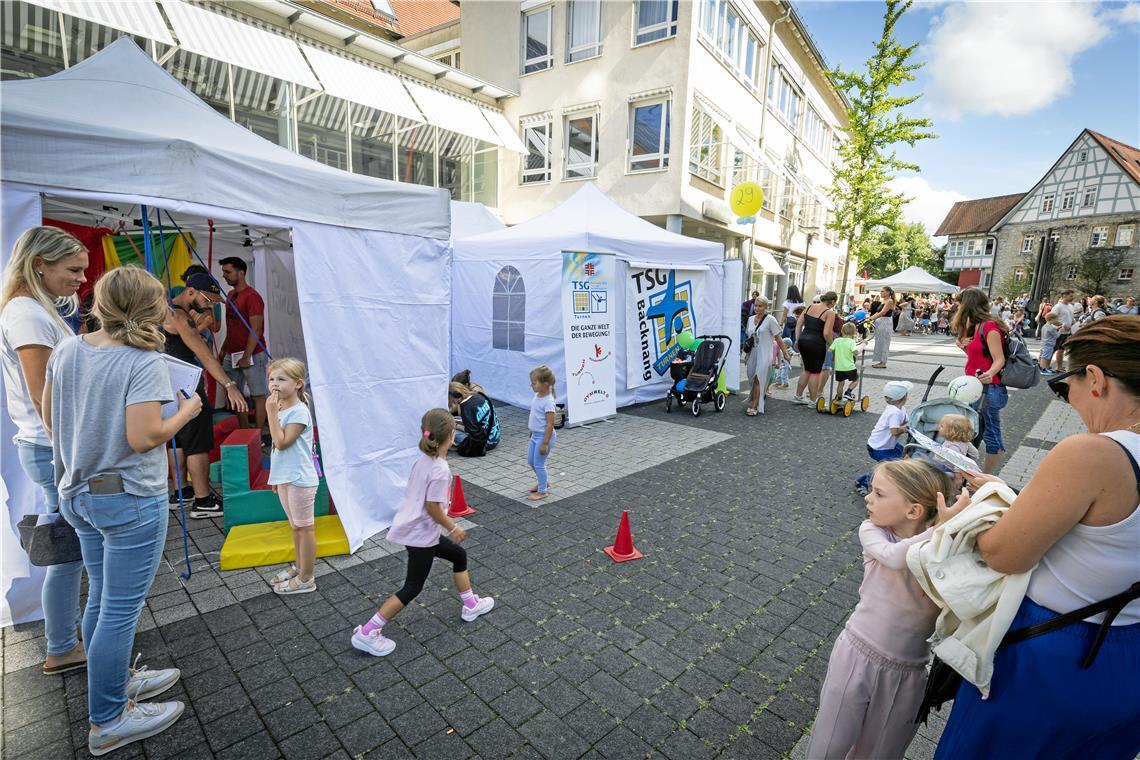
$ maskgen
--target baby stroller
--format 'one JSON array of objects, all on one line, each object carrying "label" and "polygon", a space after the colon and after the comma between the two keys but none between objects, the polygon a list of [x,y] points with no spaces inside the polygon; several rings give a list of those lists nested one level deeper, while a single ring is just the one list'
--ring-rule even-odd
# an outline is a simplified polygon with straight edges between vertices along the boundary
[{"label": "baby stroller", "polygon": [[[974,446],[980,448],[983,436],[983,422],[979,413],[970,406],[960,401],[947,397],[928,400],[932,387],[940,373],[945,370],[945,366],[938,366],[929,378],[921,403],[910,412],[909,429],[918,431],[931,438],[937,440],[940,419],[947,414],[959,414],[965,416],[976,433],[972,441]],[[933,455],[920,445],[908,434],[908,441],[904,446],[904,456],[934,459]]]},{"label": "baby stroller", "polygon": [[670,412],[674,399],[681,407],[689,402],[693,416],[700,416],[701,404],[712,402],[716,411],[721,412],[727,403],[728,390],[718,388],[732,341],[730,337],[722,335],[703,335],[698,337],[701,342],[692,358],[673,363],[669,369],[674,382],[666,398],[666,413]]}]

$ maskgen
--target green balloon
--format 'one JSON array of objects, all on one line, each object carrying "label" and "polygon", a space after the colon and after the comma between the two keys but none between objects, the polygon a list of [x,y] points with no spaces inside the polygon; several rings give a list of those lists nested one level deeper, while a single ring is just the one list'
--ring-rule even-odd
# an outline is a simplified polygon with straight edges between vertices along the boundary
[{"label": "green balloon", "polygon": [[692,350],[694,343],[694,337],[691,331],[686,330],[678,333],[676,341],[681,348],[687,350]]}]

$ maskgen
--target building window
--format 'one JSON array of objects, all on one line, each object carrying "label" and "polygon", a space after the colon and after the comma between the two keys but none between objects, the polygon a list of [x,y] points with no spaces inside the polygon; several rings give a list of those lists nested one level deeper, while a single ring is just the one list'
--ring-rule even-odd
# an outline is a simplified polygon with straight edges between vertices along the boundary
[{"label": "building window", "polygon": [[1022,249],[1021,249],[1023,253],[1027,253],[1032,252],[1034,243],[1035,237],[1034,235],[1025,235],[1023,238]]},{"label": "building window", "polygon": [[552,66],[551,33],[552,8],[548,6],[543,9],[524,14],[522,19],[523,55],[523,74],[530,73],[547,69]]},{"label": "building window", "polygon": [[984,255],[988,256],[992,256],[996,248],[996,240],[992,237],[987,237],[984,248]]},{"label": "building window", "polygon": [[461,58],[459,49],[455,49],[445,53],[439,54],[434,57],[434,60],[457,69],[460,68],[460,62]]},{"label": "building window", "polygon": [[694,108],[691,134],[692,140],[689,164],[689,172],[723,187],[723,173],[721,157],[723,141],[722,128],[698,105]]},{"label": "building window", "polygon": [[1096,186],[1084,189],[1082,201],[1082,208],[1090,208],[1094,206],[1096,199],[1097,189]]},{"label": "building window", "polygon": [[992,278],[992,272],[989,270],[983,270],[981,274],[979,286],[983,288],[987,288],[990,286]]},{"label": "building window", "polygon": [[790,220],[794,209],[795,194],[795,182],[791,176],[785,176],[783,180],[779,202],[779,211],[780,215]]},{"label": "building window", "polygon": [[1072,210],[1074,207],[1076,191],[1065,191],[1062,196],[1062,203],[1061,210],[1064,211]]},{"label": "building window", "polygon": [[564,177],[568,179],[592,177],[596,176],[598,160],[597,114],[591,114],[569,117],[565,120],[564,131],[566,135],[564,152],[565,158]]},{"label": "building window", "polygon": [[1120,247],[1127,247],[1132,246],[1134,230],[1134,225],[1119,225],[1116,230],[1115,242],[1115,246]]},{"label": "building window", "polygon": [[1090,244],[1091,247],[1103,247],[1107,245],[1108,241],[1108,226],[1097,226],[1092,229]]},{"label": "building window", "polygon": [[1133,279],[1134,268],[1121,268],[1118,274],[1118,280],[1123,281],[1129,281]]},{"label": "building window", "polygon": [[799,108],[801,96],[791,81],[785,69],[778,65],[773,65],[769,79],[767,96],[769,105],[788,126],[793,133],[797,132]]},{"label": "building window", "polygon": [[831,131],[826,123],[814,108],[810,105],[805,108],[803,141],[818,155],[822,157],[828,156],[830,149]]},{"label": "building window", "polygon": [[1078,162],[1087,162],[1088,158],[1088,150],[1081,150],[1078,155]]},{"label": "building window", "polygon": [[1078,265],[1068,265],[1066,269],[1065,276],[1065,280],[1075,280],[1077,276],[1078,270]]},{"label": "building window", "polygon": [[761,163],[760,170],[760,178],[759,183],[762,190],[762,208],[771,212],[775,204],[775,193],[776,189],[775,176],[771,169],[767,164]]},{"label": "building window", "polygon": [[396,19],[397,18],[393,8],[389,0],[371,0],[371,5],[374,11],[392,19]]},{"label": "building window", "polygon": [[1024,267],[1018,267],[1014,269],[1014,278],[1018,283],[1022,282],[1025,278],[1026,272]]},{"label": "building window", "polygon": [[744,17],[739,14],[729,0],[704,0],[701,4],[701,20],[699,28],[703,39],[726,65],[752,89],[756,89],[761,45],[759,39],[750,29]]},{"label": "building window", "polygon": [[947,256],[952,257],[958,257],[962,255],[962,251],[963,241],[954,241],[949,244]]},{"label": "building window", "polygon": [[525,312],[526,300],[524,280],[518,270],[512,266],[505,266],[497,274],[493,288],[492,337],[493,348],[514,351],[525,351]]},{"label": "building window", "polygon": [[524,160],[521,180],[521,184],[528,184],[548,182],[551,178],[552,159],[551,154],[551,138],[552,126],[551,121],[543,123],[526,126],[523,131],[523,139],[528,151],[527,155]]},{"label": "building window", "polygon": [[670,99],[636,103],[631,105],[630,124],[630,171],[635,171],[667,168],[669,163],[670,139]]},{"label": "building window", "polygon": [[1054,193],[1050,193],[1043,196],[1041,208],[1041,213],[1051,213],[1054,207],[1055,195]]},{"label": "building window", "polygon": [[567,10],[567,49],[566,58],[567,62],[584,60],[601,54],[602,24],[602,16],[603,6],[600,0],[569,0]]},{"label": "building window", "polygon": [[642,44],[676,36],[677,30],[679,0],[638,0],[635,4],[636,21],[635,34],[635,44]]}]

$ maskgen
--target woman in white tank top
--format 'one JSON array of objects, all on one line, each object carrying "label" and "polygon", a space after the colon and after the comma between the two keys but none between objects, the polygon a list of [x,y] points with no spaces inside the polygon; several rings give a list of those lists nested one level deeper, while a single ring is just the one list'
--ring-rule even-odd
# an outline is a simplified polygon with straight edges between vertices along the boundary
[{"label": "woman in white tank top", "polygon": [[[935,759],[961,757],[1133,758],[1140,750],[1140,579],[1140,317],[1119,315],[1088,324],[1066,344],[1072,370],[1049,379],[1050,388],[1079,414],[1089,432],[1064,439],[1048,453],[1006,514],[976,542],[989,567],[1009,574],[1032,570],[1028,592],[1010,630],[1036,625],[1129,591],[1110,611],[1093,615],[1056,630],[998,648],[990,698],[983,701],[974,686],[962,684]],[[985,475],[968,478],[974,488],[996,477]],[[1088,668],[1081,662],[1096,652]]]}]

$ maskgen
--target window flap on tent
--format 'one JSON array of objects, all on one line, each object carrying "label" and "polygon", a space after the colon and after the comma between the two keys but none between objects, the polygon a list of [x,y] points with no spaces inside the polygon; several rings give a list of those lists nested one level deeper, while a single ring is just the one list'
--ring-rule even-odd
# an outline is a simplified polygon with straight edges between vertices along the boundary
[{"label": "window flap on tent", "polygon": [[121,31],[170,45],[174,42],[154,0],[133,0],[129,2],[110,0],[29,0],[34,4],[51,10],[57,11]]},{"label": "window flap on tent", "polygon": [[391,113],[418,122],[423,122],[424,118],[397,76],[308,45],[301,44],[302,49],[328,94],[381,111]]},{"label": "window flap on tent", "polygon": [[410,81],[406,83],[413,98],[425,116],[429,124],[454,132],[470,136],[495,145],[504,145],[503,141],[483,115],[484,110],[475,104],[449,95],[443,92]]},{"label": "window flap on tent", "polygon": [[322,85],[313,74],[296,43],[287,38],[228,17],[176,0],[163,0],[163,6],[170,20],[181,47],[202,55],[298,84],[319,91]]},{"label": "window flap on tent", "polygon": [[511,150],[526,155],[528,151],[525,145],[505,117],[500,113],[483,109],[484,115],[501,140],[501,145]]}]

